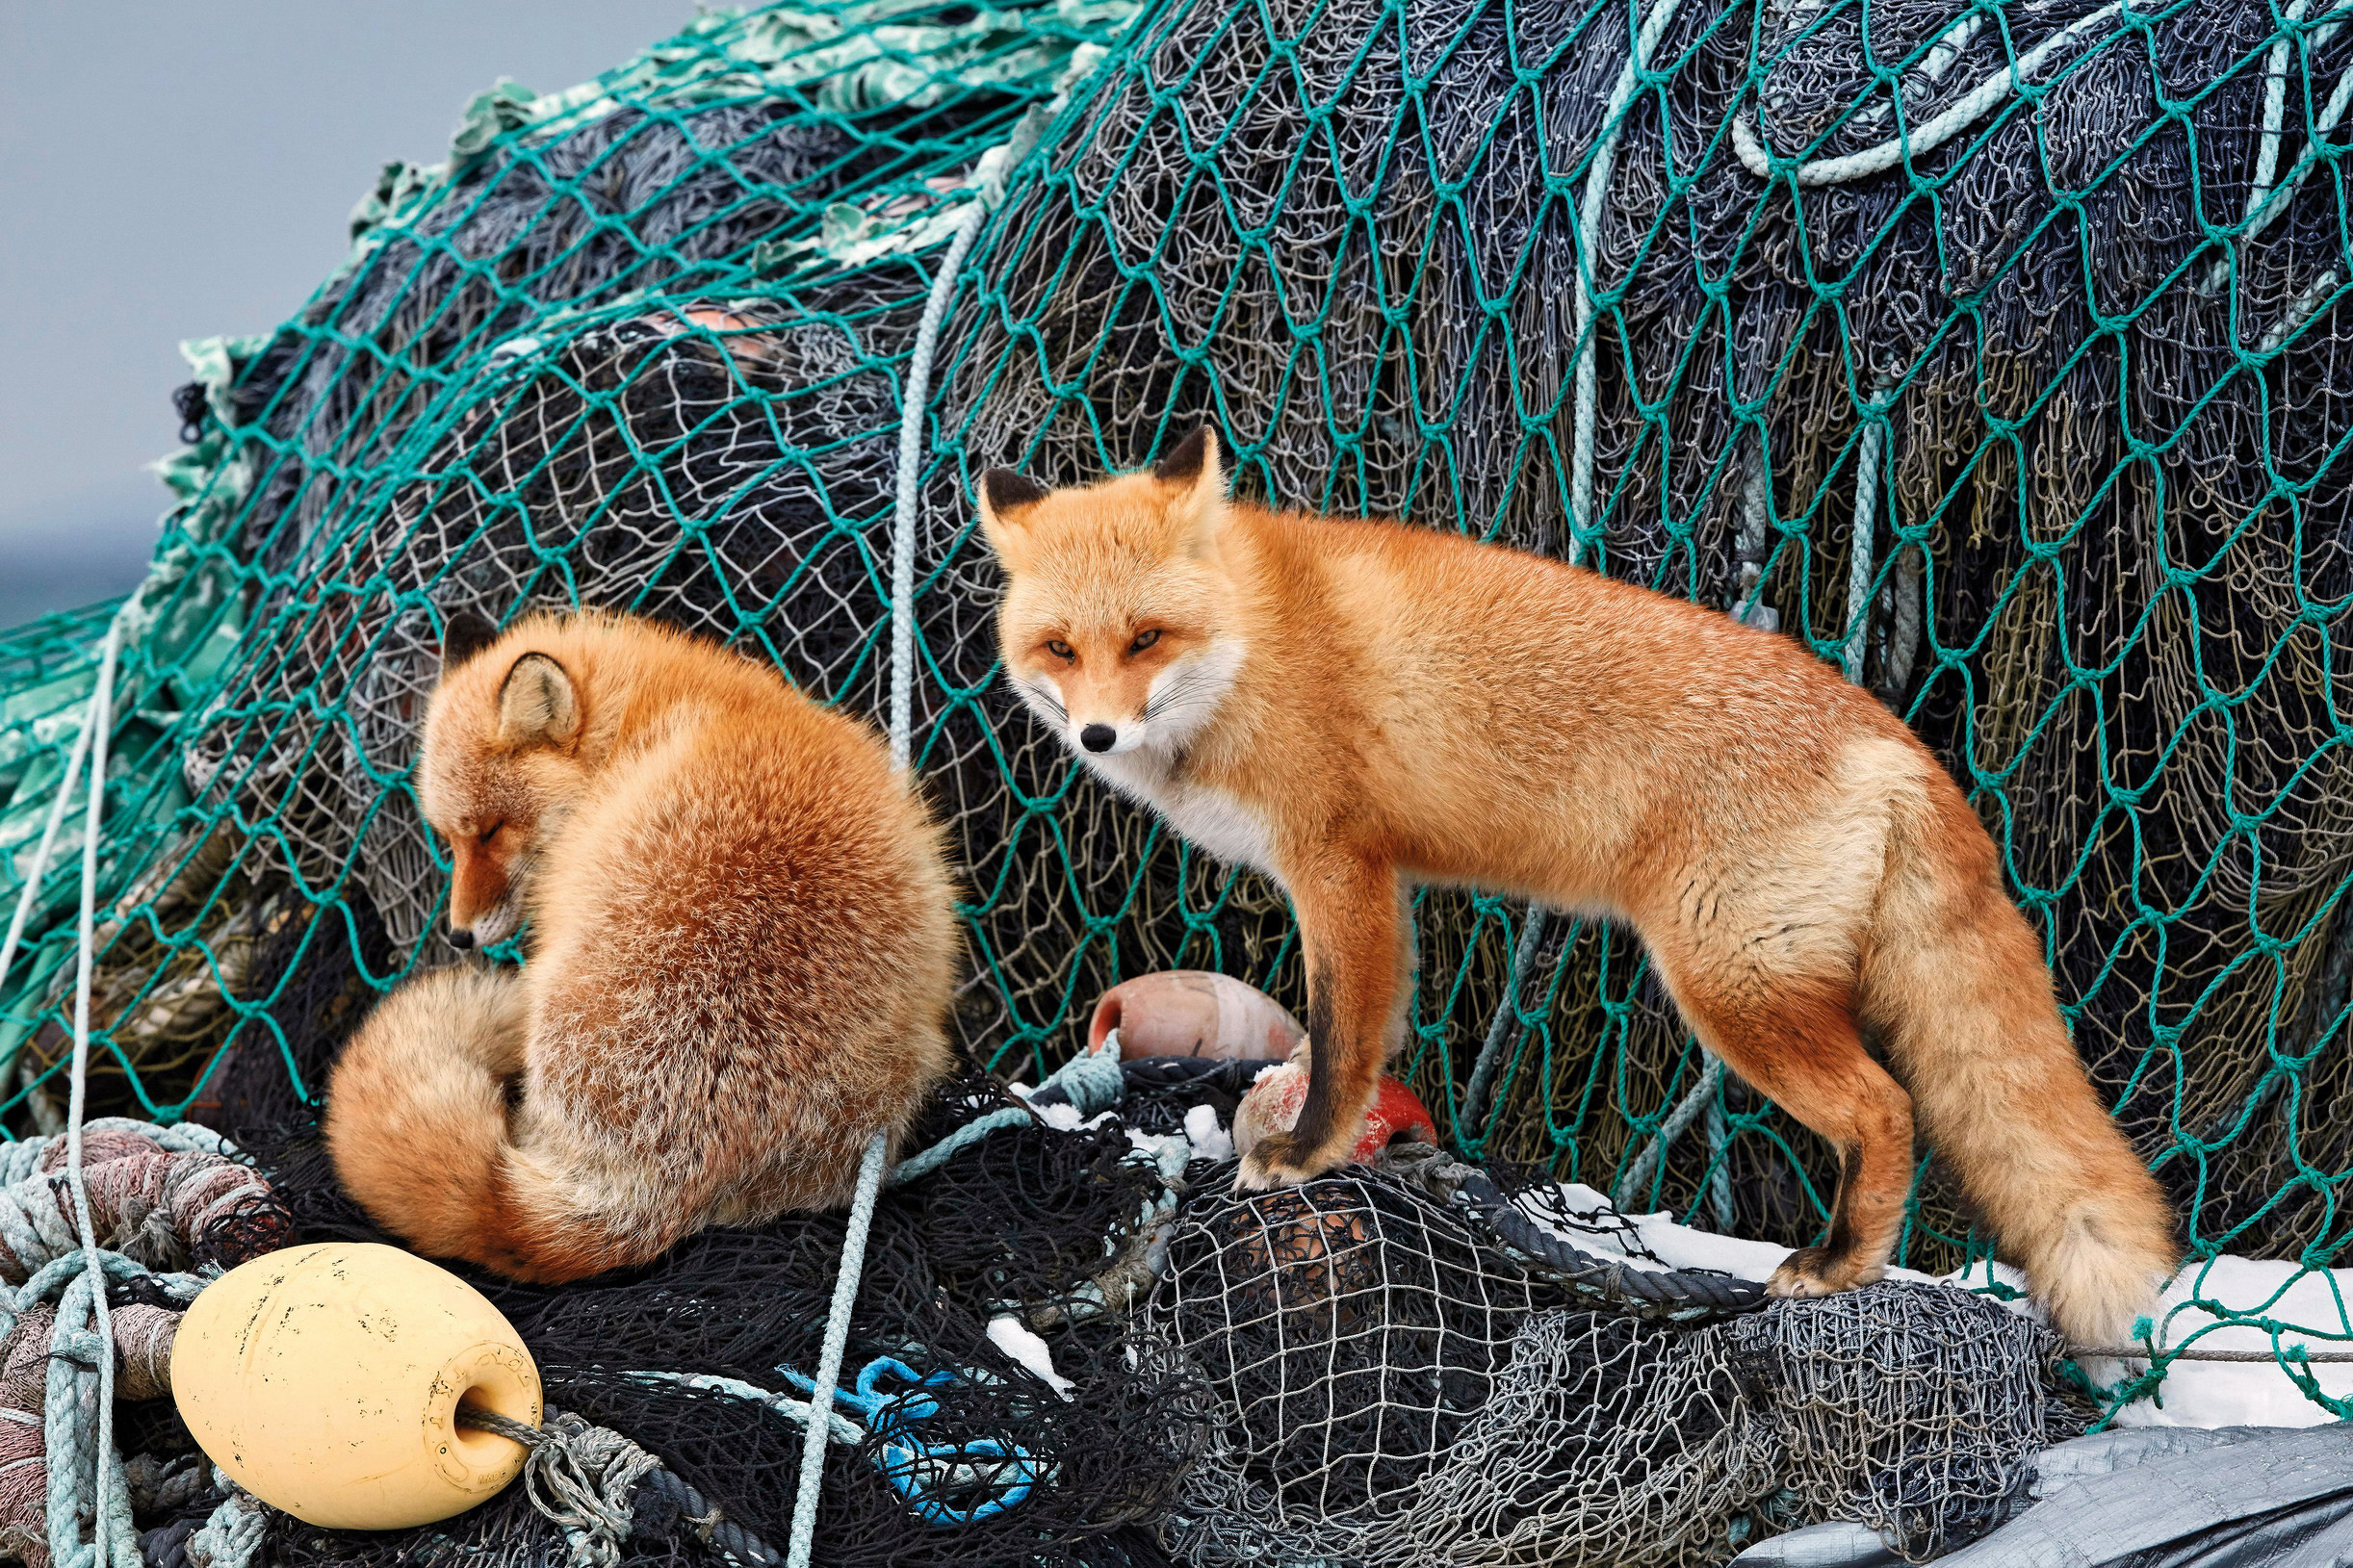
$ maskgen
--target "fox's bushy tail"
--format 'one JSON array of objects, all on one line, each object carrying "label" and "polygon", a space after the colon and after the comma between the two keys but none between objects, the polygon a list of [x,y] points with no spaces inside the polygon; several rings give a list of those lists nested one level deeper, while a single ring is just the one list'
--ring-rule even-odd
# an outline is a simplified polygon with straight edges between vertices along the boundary
[{"label": "fox's bushy tail", "polygon": [[530,995],[514,971],[458,968],[420,976],[388,994],[355,1034],[333,1069],[324,1122],[326,1145],[343,1186],[375,1221],[423,1254],[478,1262],[513,1278],[558,1284],[654,1257],[709,1217],[690,1202],[618,1203],[611,1184],[583,1174],[575,1140],[556,1139],[517,1146],[510,1092],[524,1070]]},{"label": "fox's bushy tail", "polygon": [[1987,1221],[2004,1252],[2020,1264],[2055,1325],[2076,1345],[2119,1343],[2156,1301],[2158,1288],[2176,1261],[2172,1219],[2159,1188],[2102,1104],[2065,1030],[2037,938],[2002,886],[1996,850],[1955,786],[1940,775],[1894,812],[1884,887],[1864,956],[1862,1001],[1865,1019],[1884,1041],[1891,1067],[1911,1094],[1921,1131]]},{"label": "fox's bushy tail", "polygon": [[507,1186],[510,1143],[507,1089],[522,1066],[529,1014],[526,988],[512,971],[456,968],[428,973],[401,986],[376,1007],[349,1041],[334,1069],[324,1121],[325,1143],[341,1182],[369,1214],[422,1253],[487,1261],[513,1249],[515,1227]]}]

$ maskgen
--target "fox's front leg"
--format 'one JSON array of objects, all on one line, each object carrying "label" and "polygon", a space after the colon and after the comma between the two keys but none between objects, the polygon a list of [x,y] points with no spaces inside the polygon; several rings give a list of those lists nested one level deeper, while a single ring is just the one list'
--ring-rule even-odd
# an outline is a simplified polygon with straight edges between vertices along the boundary
[{"label": "fox's front leg", "polygon": [[1309,1087],[1295,1126],[1263,1138],[1243,1163],[1238,1181],[1244,1188],[1270,1188],[1308,1179],[1342,1162],[1357,1142],[1387,1051],[1402,981],[1403,913],[1398,878],[1392,865],[1365,860],[1330,858],[1287,878],[1306,959],[1308,990]]}]

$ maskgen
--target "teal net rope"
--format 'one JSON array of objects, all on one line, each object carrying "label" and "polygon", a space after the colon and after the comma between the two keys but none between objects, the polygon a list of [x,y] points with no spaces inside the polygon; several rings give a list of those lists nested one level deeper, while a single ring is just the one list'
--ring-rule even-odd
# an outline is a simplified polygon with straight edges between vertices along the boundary
[{"label": "teal net rope", "polygon": [[[1203,419],[1225,433],[1245,491],[1289,505],[1389,514],[1561,556],[1781,628],[1904,713],[1968,787],[2038,929],[2093,1077],[2178,1202],[2193,1248],[2329,1266],[2344,1245],[2353,974],[2353,735],[2342,709],[2353,560],[2353,278],[2342,160],[2353,61],[2348,7],[1784,3],[1066,0],[988,10],[881,1],[710,16],[590,85],[544,97],[505,85],[477,100],[446,166],[391,167],[355,215],[350,260],[274,333],[199,345],[163,546],[125,623],[91,1005],[91,1109],[170,1121],[237,1096],[308,1096],[324,1048],[375,993],[435,963],[447,860],[421,825],[408,769],[447,616],[583,603],[656,614],[769,657],[808,691],[887,722],[903,390],[933,277],[983,190],[1003,189],[954,276],[918,426],[908,735],[964,867],[971,964],[957,1027],[987,1063],[1033,1078],[1075,1050],[1093,999],[1121,977],[1171,965],[1221,968],[1302,1003],[1296,941],[1279,890],[1208,861],[1090,780],[1001,693],[991,620],[997,574],[971,530],[970,476],[999,462],[1061,482],[1141,463]],[[1822,1232],[1832,1169],[1822,1145],[1704,1058],[1619,931],[1484,896],[1419,899],[1421,966],[1407,1072],[1453,1142],[1745,1236],[1802,1245]],[[90,691],[105,606],[0,638],[0,895],[12,905]],[[66,830],[0,1001],[0,1107],[14,1131],[55,1130],[70,1041],[74,834]],[[1932,1158],[1924,1160],[1901,1261],[1943,1272],[1983,1252]],[[2229,1321],[2345,1338],[2346,1315],[2229,1299]]]}]

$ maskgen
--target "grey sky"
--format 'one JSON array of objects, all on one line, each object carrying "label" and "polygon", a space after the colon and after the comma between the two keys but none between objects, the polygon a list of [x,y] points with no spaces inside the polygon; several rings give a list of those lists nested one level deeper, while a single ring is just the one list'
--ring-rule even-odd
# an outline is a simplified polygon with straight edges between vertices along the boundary
[{"label": "grey sky", "polygon": [[465,101],[503,74],[543,91],[587,79],[690,19],[692,0],[211,0],[195,5],[141,0],[93,7],[54,0],[0,0],[0,627],[129,588],[152,547],[165,492],[144,466],[176,444],[169,392],[187,377],[176,348],[182,339],[268,329],[292,313],[342,257],[348,213],[386,160],[439,161]]}]

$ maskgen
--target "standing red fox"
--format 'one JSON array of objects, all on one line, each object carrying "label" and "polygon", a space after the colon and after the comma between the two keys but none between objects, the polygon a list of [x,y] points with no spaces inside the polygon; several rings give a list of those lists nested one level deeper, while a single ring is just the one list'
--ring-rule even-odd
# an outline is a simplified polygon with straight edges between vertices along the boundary
[{"label": "standing red fox", "polygon": [[[2158,1188],[2095,1097],[2065,1031],[2034,934],[2003,890],[1996,850],[1955,785],[1900,719],[1793,643],[1705,608],[1532,555],[1397,524],[1280,514],[1228,500],[1216,443],[1202,430],[1148,472],[1055,492],[1003,469],[980,476],[980,518],[1008,578],[998,630],[1013,684],[1094,769],[1212,854],[1274,875],[1292,898],[1307,969],[1312,1086],[1294,1131],[1261,1142],[1241,1171],[1249,1187],[1298,1181],[1332,1166],[1351,1146],[1384,1056],[1401,1035],[1410,938],[1402,899],[1413,883],[1471,885],[1631,924],[1687,1023],[1732,1068],[1837,1148],[1843,1170],[1826,1246],[1795,1253],[1771,1280],[1777,1295],[1816,1296],[1877,1279],[1891,1255],[1912,1172],[1914,1111],[2064,1331],[2086,1343],[2123,1334],[2171,1264],[2170,1219]],[[1878,1037],[1896,1078],[1866,1053],[1863,1030]]]},{"label": "standing red fox", "polygon": [[470,1259],[518,1278],[557,1282],[649,1259],[692,1231],[847,1201],[871,1132],[899,1133],[949,1059],[943,1030],[958,944],[938,832],[869,731],[795,694],[774,669],[646,622],[580,616],[531,619],[473,649],[454,633],[427,718],[419,782],[423,811],[453,854],[449,935],[460,948],[495,941],[530,914],[536,940],[524,972],[457,969],[425,975],[388,995],[349,1044],[332,1076],[324,1133],[339,1177],[374,1219],[426,1253]]}]

